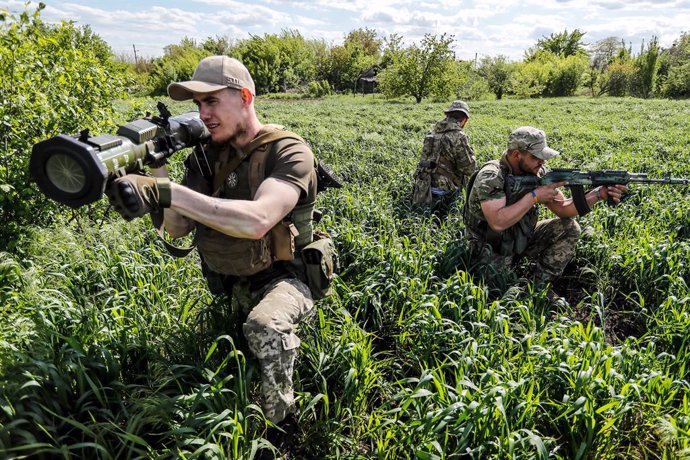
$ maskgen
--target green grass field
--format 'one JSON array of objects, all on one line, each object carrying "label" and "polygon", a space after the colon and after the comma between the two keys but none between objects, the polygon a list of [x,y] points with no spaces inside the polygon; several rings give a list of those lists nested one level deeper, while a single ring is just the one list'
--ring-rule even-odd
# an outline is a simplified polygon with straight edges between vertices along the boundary
[{"label": "green grass field", "polygon": [[[461,217],[456,211],[439,227],[428,210],[410,206],[412,178],[425,132],[440,118],[447,103],[412,104],[359,96],[316,100],[258,100],[260,120],[282,124],[307,138],[319,159],[327,162],[348,184],[320,195],[318,208],[325,214],[320,226],[336,237],[342,268],[333,296],[319,303],[317,313],[301,328],[302,348],[295,375],[301,422],[293,458],[316,459],[515,459],[690,458],[690,342],[690,186],[633,186],[634,196],[615,209],[602,204],[578,221],[587,231],[557,288],[571,301],[568,307],[552,310],[545,292],[526,284],[518,295],[503,296],[504,286],[488,286],[472,274]],[[160,245],[148,220],[126,223],[112,210],[103,219],[106,199],[95,207],[57,220],[51,228],[31,228],[13,253],[0,253],[0,458],[251,458],[262,443],[267,424],[258,405],[258,370],[237,339],[237,318],[231,308],[209,295],[195,257],[174,260]],[[545,130],[551,145],[562,153],[550,166],[589,169],[615,169],[690,177],[690,101],[574,98],[475,102],[467,131],[480,163],[500,156],[512,128],[529,124]],[[183,153],[171,162],[179,178]],[[174,114],[192,107],[170,105]],[[152,109],[155,101],[135,101]]]}]

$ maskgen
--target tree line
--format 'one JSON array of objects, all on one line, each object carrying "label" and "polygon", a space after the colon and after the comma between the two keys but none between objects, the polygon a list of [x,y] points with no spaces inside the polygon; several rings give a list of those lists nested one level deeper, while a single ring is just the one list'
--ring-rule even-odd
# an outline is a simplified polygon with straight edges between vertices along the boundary
[{"label": "tree line", "polygon": [[[426,98],[440,100],[458,97],[471,100],[493,97],[500,99],[506,96],[522,98],[582,95],[684,98],[690,96],[690,34],[682,33],[670,48],[662,48],[654,36],[636,51],[620,37],[609,37],[591,44],[584,41],[586,33],[578,29],[543,36],[525,52],[522,60],[513,62],[503,55],[483,57],[480,61],[457,60],[453,50],[456,40],[452,34],[426,35],[418,42],[406,44],[402,36],[394,34],[382,39],[374,29],[365,27],[348,32],[341,45],[331,45],[320,39],[306,38],[295,30],[284,30],[278,34],[253,35],[248,39],[233,40],[227,37],[210,37],[200,42],[186,37],[180,43],[167,46],[163,56],[142,61],[131,67],[130,77],[140,91],[162,95],[170,81],[189,79],[199,59],[212,54],[225,54],[239,59],[247,66],[254,77],[258,94],[294,92],[311,96],[321,96],[332,92],[345,93],[365,92],[362,76],[369,76],[377,91],[387,97],[412,97],[418,102]],[[128,62],[128,56],[119,56],[120,61]]]}]

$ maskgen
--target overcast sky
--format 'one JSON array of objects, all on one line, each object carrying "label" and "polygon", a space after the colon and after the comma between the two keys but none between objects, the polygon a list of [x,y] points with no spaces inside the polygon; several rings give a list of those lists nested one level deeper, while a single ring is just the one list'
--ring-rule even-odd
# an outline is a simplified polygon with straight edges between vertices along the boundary
[{"label": "overcast sky", "polygon": [[[404,37],[406,43],[416,42],[427,33],[436,34],[446,33],[454,35],[456,56],[460,59],[504,55],[513,60],[523,59],[525,50],[534,45],[540,37],[576,28],[585,33],[584,43],[592,43],[610,36],[620,37],[633,46],[633,52],[637,53],[643,40],[647,42],[656,35],[662,47],[669,47],[681,33],[690,31],[690,0],[649,0],[645,1],[585,0],[339,0],[156,0],[142,1],[120,0],[43,0],[47,6],[41,16],[46,21],[73,20],[79,25],[88,25],[119,54],[123,53],[133,56],[135,46],[139,56],[150,57],[161,56],[164,46],[179,43],[184,36],[202,41],[207,37],[226,36],[234,40],[289,29],[298,30],[304,37],[325,39],[329,44],[340,44],[349,31],[363,27],[375,29],[382,38],[394,32]],[[24,11],[25,0],[0,0],[0,7],[16,12]],[[29,2],[34,8],[38,2]]]}]

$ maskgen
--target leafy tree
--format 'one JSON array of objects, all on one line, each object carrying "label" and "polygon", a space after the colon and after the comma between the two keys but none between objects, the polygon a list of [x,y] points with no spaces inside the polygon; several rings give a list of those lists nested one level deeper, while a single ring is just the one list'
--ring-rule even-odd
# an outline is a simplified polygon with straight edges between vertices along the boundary
[{"label": "leafy tree", "polygon": [[479,100],[491,94],[492,92],[486,79],[474,68],[473,63],[465,61],[456,62],[461,79],[455,95],[458,99],[467,100]]},{"label": "leafy tree", "polygon": [[397,57],[403,50],[403,37],[398,34],[391,34],[388,38],[384,39],[384,47],[382,55],[379,64],[381,69],[384,69],[393,64],[394,61]]},{"label": "leafy tree", "polygon": [[252,76],[257,94],[275,92],[279,91],[281,77],[280,72],[282,64],[282,55],[278,37],[276,35],[266,34],[262,37],[253,35],[248,39],[242,41],[234,51],[235,55],[247,68]]},{"label": "leafy tree", "polygon": [[345,39],[343,45],[336,46],[331,49],[327,64],[326,78],[334,89],[340,91],[346,91],[355,90],[358,78],[364,71],[377,64],[380,54],[381,41],[377,38],[374,30],[364,28],[350,32]]},{"label": "leafy tree", "polygon": [[690,97],[690,62],[679,66],[672,67],[662,87],[662,93],[668,97],[683,98]]},{"label": "leafy tree", "polygon": [[190,80],[193,75],[194,71],[200,60],[213,54],[202,46],[198,45],[194,39],[186,37],[181,40],[179,44],[169,45],[164,48],[164,55],[154,60],[151,75],[151,83],[153,94],[166,94],[168,85],[174,81]]},{"label": "leafy tree", "polygon": [[551,61],[551,66],[550,73],[546,89],[544,94],[548,96],[573,96],[583,81],[583,77],[588,67],[588,60],[587,56],[580,54],[576,54],[565,57],[558,57]]},{"label": "leafy tree", "polygon": [[660,55],[659,69],[658,74],[661,94],[667,97],[686,97],[690,96],[690,33],[684,33],[676,40],[671,48],[662,51]]},{"label": "leafy tree", "polygon": [[548,84],[549,70],[548,66],[541,62],[533,61],[526,61],[528,62],[519,63],[511,76],[510,83],[511,92],[519,97],[528,98],[538,96],[542,94]]},{"label": "leafy tree", "polygon": [[310,53],[313,57],[314,61],[315,75],[314,79],[317,81],[327,80],[330,55],[330,48],[324,39],[310,39],[306,43]]},{"label": "leafy tree", "polygon": [[265,93],[283,91],[305,85],[316,78],[318,73],[317,65],[320,66],[324,58],[325,45],[321,42],[306,40],[297,30],[283,30],[280,35],[268,34],[261,36],[253,36],[249,39],[241,41],[231,53],[245,64],[252,75],[258,94]]},{"label": "leafy tree", "polygon": [[637,73],[634,84],[634,93],[644,98],[648,98],[653,94],[653,90],[655,86],[659,65],[659,57],[660,51],[657,38],[654,37],[645,50],[643,42],[641,53],[635,61],[635,66]]},{"label": "leafy tree", "polygon": [[536,53],[534,58],[519,65],[511,82],[512,91],[519,95],[530,97],[539,95],[552,97],[573,95],[582,83],[584,75],[588,67],[588,59],[585,55],[579,54],[571,55],[566,57],[554,54],[549,51],[541,51]]},{"label": "leafy tree", "polygon": [[361,49],[366,56],[370,56],[378,61],[381,55],[381,51],[383,40],[378,37],[376,30],[365,27],[366,28],[360,28],[349,32],[344,41],[344,46],[355,46]]},{"label": "leafy tree", "polygon": [[590,66],[585,76],[585,83],[593,96],[599,96],[603,92],[601,86],[603,80],[602,76],[606,69],[621,52],[625,52],[625,44],[624,40],[618,37],[608,37],[594,44],[590,49]]},{"label": "leafy tree", "polygon": [[620,51],[625,49],[625,43],[620,37],[608,37],[597,42],[590,48],[591,66],[599,71],[603,71],[604,68],[613,61],[616,56],[620,53]]},{"label": "leafy tree", "polygon": [[576,29],[570,33],[566,30],[563,32],[549,35],[549,37],[543,36],[538,40],[536,45],[528,50],[526,58],[527,62],[533,60],[539,51],[545,51],[553,54],[557,56],[566,57],[578,55],[587,55],[586,44],[581,41],[586,33]]},{"label": "leafy tree", "polygon": [[[391,64],[381,72],[379,80],[379,88],[386,97],[413,96],[418,104],[425,98],[432,96],[447,97],[453,95],[461,82],[451,46],[455,37],[444,34],[440,36],[426,34],[419,45],[415,44],[407,48],[394,50],[389,53]],[[399,42],[392,40],[393,44],[397,46]]]},{"label": "leafy tree", "polygon": [[532,96],[539,94],[546,96],[568,96],[574,94],[583,80],[583,76],[588,67],[588,55],[582,39],[585,33],[576,28],[573,32],[566,31],[556,34],[552,34],[548,37],[544,36],[538,40],[536,45],[527,51],[525,61],[517,75],[512,81],[514,91]]},{"label": "leafy tree", "polygon": [[209,37],[202,43],[201,47],[211,55],[229,55],[234,47],[233,40],[227,36],[223,36]]},{"label": "leafy tree", "polygon": [[609,65],[601,76],[599,86],[601,95],[605,93],[611,96],[624,96],[629,95],[631,83],[635,75],[636,71],[634,65],[629,59],[618,58]]},{"label": "leafy tree", "polygon": [[500,55],[496,57],[483,57],[478,70],[478,74],[484,78],[489,88],[496,96],[500,100],[507,91],[513,69],[506,56]]},{"label": "leafy tree", "polygon": [[285,91],[288,89],[304,85],[316,78],[316,47],[310,46],[309,41],[302,36],[299,31],[293,30],[283,30],[278,38],[281,52],[280,87]]},{"label": "leafy tree", "polygon": [[46,222],[58,208],[44,197],[30,182],[28,175],[28,158],[33,144],[60,133],[72,134],[89,127],[94,132],[112,128],[112,100],[123,96],[123,79],[112,59],[113,55],[108,45],[88,28],[78,28],[71,22],[49,25],[40,20],[40,13],[46,6],[41,2],[33,13],[25,11],[16,16],[0,9],[0,140],[0,219],[3,223],[0,229],[0,241],[9,245],[22,226]]}]

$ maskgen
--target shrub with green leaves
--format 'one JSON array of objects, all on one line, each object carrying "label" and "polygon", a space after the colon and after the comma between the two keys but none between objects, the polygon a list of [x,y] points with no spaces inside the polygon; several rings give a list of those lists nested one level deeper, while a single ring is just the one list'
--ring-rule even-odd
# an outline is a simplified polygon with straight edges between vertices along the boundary
[{"label": "shrub with green leaves", "polygon": [[0,9],[0,129],[0,220],[4,223],[0,231],[1,241],[10,243],[26,224],[45,222],[57,210],[29,183],[28,164],[32,144],[60,133],[74,134],[87,128],[97,132],[113,126],[112,100],[123,95],[120,74],[113,69],[110,48],[87,27],[80,28],[69,22],[63,22],[58,25],[49,25],[40,20],[40,12],[45,6],[42,2],[33,13],[26,11],[16,16]]}]

